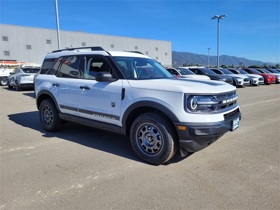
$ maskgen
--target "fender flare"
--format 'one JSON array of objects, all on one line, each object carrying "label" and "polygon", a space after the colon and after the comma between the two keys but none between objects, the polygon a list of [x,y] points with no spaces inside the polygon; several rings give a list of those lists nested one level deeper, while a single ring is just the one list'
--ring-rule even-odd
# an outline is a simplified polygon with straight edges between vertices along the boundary
[{"label": "fender flare", "polygon": [[47,98],[51,98],[53,101],[57,109],[60,113],[60,109],[58,104],[55,98],[55,97],[50,91],[46,90],[42,90],[40,91],[39,91],[36,97],[36,103],[37,109],[39,109],[40,103],[43,99]]},{"label": "fender flare", "polygon": [[174,122],[178,122],[179,121],[175,114],[169,109],[165,106],[156,102],[150,101],[139,101],[129,106],[126,110],[123,115],[122,121],[122,125],[125,126],[127,121],[129,117],[132,112],[139,108],[145,107],[149,107],[155,110],[157,110],[165,114],[170,120]]}]

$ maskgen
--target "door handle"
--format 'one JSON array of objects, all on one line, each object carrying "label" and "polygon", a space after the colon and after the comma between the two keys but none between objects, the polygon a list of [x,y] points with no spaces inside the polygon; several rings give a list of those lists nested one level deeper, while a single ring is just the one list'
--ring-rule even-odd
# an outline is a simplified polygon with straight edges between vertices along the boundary
[{"label": "door handle", "polygon": [[90,87],[86,86],[80,86],[80,89],[85,90],[90,90]]},{"label": "door handle", "polygon": [[59,84],[57,83],[53,83],[52,86],[57,87],[59,87]]}]

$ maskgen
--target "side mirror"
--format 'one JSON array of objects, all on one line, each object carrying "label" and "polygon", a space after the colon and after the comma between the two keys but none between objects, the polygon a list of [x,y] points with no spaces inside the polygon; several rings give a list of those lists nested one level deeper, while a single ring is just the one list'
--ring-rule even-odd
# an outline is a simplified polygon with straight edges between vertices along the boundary
[{"label": "side mirror", "polygon": [[97,72],[96,76],[95,77],[96,81],[101,82],[112,82],[117,80],[117,79],[112,77],[112,75],[108,72]]}]

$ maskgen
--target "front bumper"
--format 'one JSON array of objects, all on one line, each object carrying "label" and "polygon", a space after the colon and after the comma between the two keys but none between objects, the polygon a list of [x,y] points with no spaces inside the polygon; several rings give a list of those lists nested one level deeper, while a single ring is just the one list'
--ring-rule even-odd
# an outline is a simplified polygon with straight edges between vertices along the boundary
[{"label": "front bumper", "polygon": [[[241,113],[238,107],[238,109],[224,116],[225,120],[221,122],[211,123],[174,123],[175,127],[176,127],[179,140],[180,148],[182,156],[186,155],[189,152],[196,152],[208,146],[212,143],[218,139],[228,131],[233,131],[233,121],[237,119],[241,120]],[[178,128],[182,126],[187,128],[185,130],[181,130]]]},{"label": "front bumper", "polygon": [[32,82],[22,82],[18,85],[22,88],[33,88],[34,87],[34,83]]}]

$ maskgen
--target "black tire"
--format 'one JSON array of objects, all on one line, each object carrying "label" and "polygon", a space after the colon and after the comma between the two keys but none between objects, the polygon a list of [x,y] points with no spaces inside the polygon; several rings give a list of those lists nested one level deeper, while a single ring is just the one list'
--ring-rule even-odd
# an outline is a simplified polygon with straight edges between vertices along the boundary
[{"label": "black tire", "polygon": [[21,91],[22,89],[18,83],[17,80],[15,83],[15,87],[16,91]]},{"label": "black tire", "polygon": [[62,122],[60,118],[59,119],[58,111],[51,99],[44,99],[46,100],[42,101],[39,107],[39,116],[41,124],[44,130],[52,132],[59,130],[61,128]]},{"label": "black tire", "polygon": [[178,141],[175,134],[174,130],[170,123],[158,114],[156,113],[146,113],[137,117],[132,124],[130,131],[130,141],[133,151],[143,160],[151,164],[155,165],[159,165],[164,163],[168,161],[173,157],[177,150]]},{"label": "black tire", "polygon": [[9,81],[8,79],[8,84],[7,84],[9,89],[12,89],[14,87],[12,86],[11,86]]},{"label": "black tire", "polygon": [[6,77],[2,77],[0,80],[0,85],[2,86],[6,86],[8,83],[8,79]]}]

